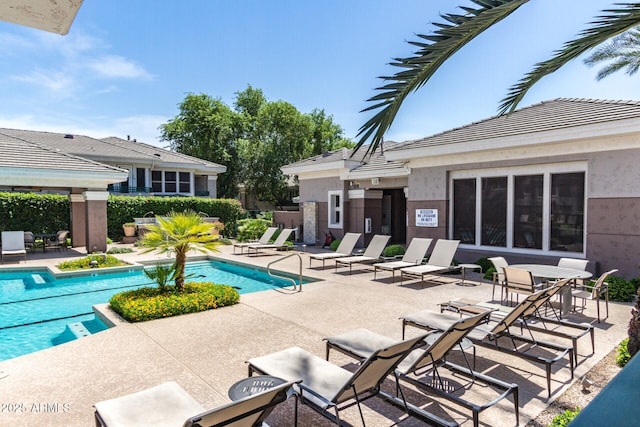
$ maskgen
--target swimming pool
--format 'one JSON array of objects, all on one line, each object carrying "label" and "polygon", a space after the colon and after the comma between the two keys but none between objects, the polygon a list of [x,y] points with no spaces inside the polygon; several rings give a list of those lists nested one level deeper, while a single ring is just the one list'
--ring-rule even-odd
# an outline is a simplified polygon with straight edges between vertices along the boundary
[{"label": "swimming pool", "polygon": [[[5,360],[63,343],[88,333],[95,333],[108,327],[93,315],[92,305],[105,303],[116,293],[145,286],[155,286],[154,282],[147,278],[141,269],[123,272],[100,272],[92,271],[88,274],[62,277],[55,277],[46,270],[18,271],[0,271],[0,360]],[[192,280],[213,282],[232,286],[242,294],[272,289],[291,288],[291,282],[269,276],[264,270],[242,264],[215,260],[188,263],[185,272]],[[309,283],[315,279],[303,277],[303,283]]]}]

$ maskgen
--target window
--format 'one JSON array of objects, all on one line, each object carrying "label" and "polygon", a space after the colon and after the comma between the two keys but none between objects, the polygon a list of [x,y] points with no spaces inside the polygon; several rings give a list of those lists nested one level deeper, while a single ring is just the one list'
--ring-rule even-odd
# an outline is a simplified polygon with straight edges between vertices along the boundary
[{"label": "window", "polygon": [[492,177],[490,178],[482,178],[481,211],[481,228],[482,232],[481,245],[505,247],[506,243],[507,207],[507,177]]},{"label": "window", "polygon": [[342,228],[343,195],[343,191],[328,191],[328,227],[333,228]]},{"label": "window", "polygon": [[176,180],[177,174],[178,173],[174,172],[165,171],[164,173],[165,177],[164,178],[165,192],[168,193],[175,193],[177,190]]},{"label": "window", "polygon": [[468,245],[497,248],[563,252],[584,253],[584,219],[586,190],[585,183],[585,164],[580,162],[507,168],[497,175],[495,170],[459,171],[451,173],[450,219],[452,237]]},{"label": "window", "polygon": [[476,179],[460,179],[453,181],[454,192],[453,199],[453,237],[462,243],[469,244],[475,244],[476,224],[475,218],[476,202]]},{"label": "window", "polygon": [[584,203],[585,191],[584,183],[585,181],[584,172],[580,173],[552,174],[551,179],[550,233],[550,249],[554,250],[576,252],[582,252],[584,247],[583,234]]},{"label": "window", "polygon": [[191,174],[188,172],[180,172],[179,175],[179,192],[182,193],[190,193],[191,191]]},{"label": "window", "polygon": [[146,169],[144,168],[136,168],[136,186],[138,187],[138,191],[145,191],[147,190],[143,187],[146,187]]},{"label": "window", "polygon": [[155,193],[162,193],[163,191],[162,175],[162,171],[153,170],[151,174],[152,182],[152,191]]}]

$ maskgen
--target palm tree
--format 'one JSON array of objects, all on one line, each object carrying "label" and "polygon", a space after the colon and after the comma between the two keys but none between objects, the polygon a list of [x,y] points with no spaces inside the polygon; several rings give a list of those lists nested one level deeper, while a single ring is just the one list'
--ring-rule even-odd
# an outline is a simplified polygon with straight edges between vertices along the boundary
[{"label": "palm tree", "polygon": [[[514,12],[529,0],[471,0],[478,8],[460,7],[466,14],[451,14],[441,15],[446,23],[433,23],[438,28],[431,34],[426,35],[418,34],[420,40],[408,42],[418,48],[412,57],[404,58],[395,58],[391,65],[401,70],[391,76],[383,76],[384,85],[376,89],[377,94],[367,100],[374,103],[362,111],[364,112],[378,110],[359,130],[359,139],[354,153],[370,140],[365,154],[372,154],[381,142],[385,133],[390,127],[404,101],[408,95],[423,87],[444,62],[473,39]],[[574,40],[567,42],[548,60],[538,63],[518,82],[511,87],[499,107],[499,114],[509,113],[514,110],[530,88],[541,79],[590,49],[640,24],[640,3],[628,3],[626,4],[614,4],[615,8],[603,10],[602,15],[597,17]]]},{"label": "palm tree", "polygon": [[142,253],[147,253],[155,250],[161,253],[171,253],[175,254],[174,272],[175,287],[177,291],[182,291],[184,287],[186,258],[189,251],[194,250],[202,252],[217,251],[216,247],[219,243],[217,236],[213,236],[210,232],[212,224],[204,222],[201,216],[191,211],[180,213],[171,213],[166,217],[156,217],[158,224],[148,226],[146,232],[140,242],[140,246],[147,248]]},{"label": "palm tree", "polygon": [[603,62],[608,62],[609,64],[603,67],[597,74],[596,78],[598,81],[618,71],[626,68],[626,73],[631,76],[635,74],[640,67],[640,27],[636,27],[614,37],[607,43],[598,48],[589,56],[583,61],[587,66],[593,66]]}]

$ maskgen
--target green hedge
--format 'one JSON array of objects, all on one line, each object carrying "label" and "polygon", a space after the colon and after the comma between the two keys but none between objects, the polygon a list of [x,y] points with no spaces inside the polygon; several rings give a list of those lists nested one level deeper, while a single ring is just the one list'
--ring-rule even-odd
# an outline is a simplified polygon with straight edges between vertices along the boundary
[{"label": "green hedge", "polygon": [[110,304],[113,310],[129,321],[134,322],[143,321],[202,311],[235,304],[239,302],[239,293],[229,285],[220,285],[209,282],[185,283],[184,292],[176,292],[173,286],[166,287],[164,290],[156,287],[147,287],[114,295],[110,300]]},{"label": "green hedge", "polygon": [[[123,236],[122,224],[133,221],[133,217],[143,217],[146,213],[153,211],[155,215],[163,215],[171,211],[182,211],[190,209],[196,212],[201,212],[213,217],[218,217],[225,224],[224,235],[228,237],[235,236],[237,229],[237,221],[244,216],[244,211],[239,201],[232,199],[216,199],[192,197],[122,196],[110,196],[107,202],[107,234],[113,241],[119,241]],[[70,230],[70,204],[68,196],[60,195],[6,192],[0,192],[0,231],[9,230],[18,230],[31,231],[35,233],[54,233],[60,230]]]}]

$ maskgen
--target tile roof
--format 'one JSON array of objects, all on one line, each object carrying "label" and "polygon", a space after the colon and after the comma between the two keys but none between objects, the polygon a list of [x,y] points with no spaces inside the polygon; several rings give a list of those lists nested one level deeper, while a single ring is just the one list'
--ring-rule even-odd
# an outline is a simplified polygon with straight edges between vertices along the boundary
[{"label": "tile roof", "polygon": [[568,98],[558,98],[553,100],[541,102],[515,111],[511,115],[495,116],[457,128],[423,138],[402,143],[390,149],[396,152],[402,150],[437,146],[442,145],[536,133],[622,120],[640,118],[640,101],[620,101]]},{"label": "tile roof", "polygon": [[326,152],[321,154],[286,165],[288,167],[296,167],[309,166],[317,164],[331,163],[336,161],[351,160],[350,157],[353,151],[352,149],[345,148],[341,148],[341,149],[333,151]]},{"label": "tile roof", "polygon": [[67,134],[39,131],[0,128],[0,134],[49,147],[62,152],[102,162],[107,161],[112,162],[135,161],[143,163],[165,163],[178,164],[184,167],[197,168],[224,172],[225,167],[221,165],[174,152],[147,144],[111,137],[102,140],[75,134]]},{"label": "tile roof", "polygon": [[0,144],[2,147],[2,154],[0,157],[0,168],[21,168],[51,170],[73,171],[86,172],[122,172],[120,169],[65,153],[50,147],[30,142],[5,134],[0,131]]}]

